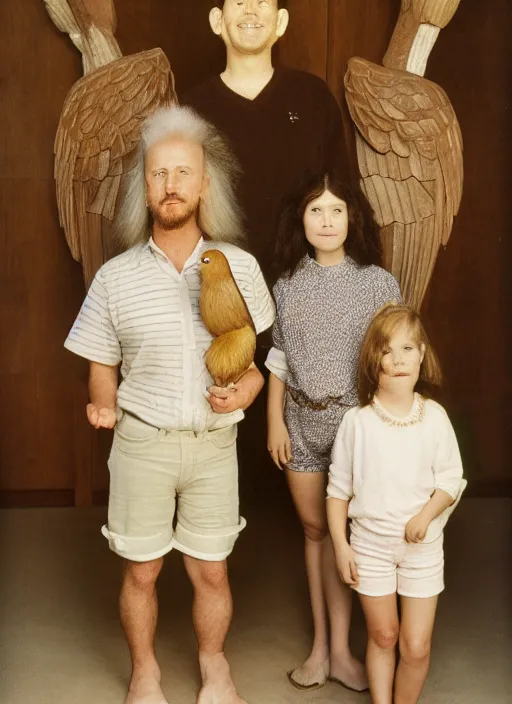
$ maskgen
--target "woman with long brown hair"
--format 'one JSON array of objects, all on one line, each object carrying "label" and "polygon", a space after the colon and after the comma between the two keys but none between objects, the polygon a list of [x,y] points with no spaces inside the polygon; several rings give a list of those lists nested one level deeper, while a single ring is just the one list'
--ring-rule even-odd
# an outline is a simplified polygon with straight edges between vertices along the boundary
[{"label": "woman with long brown hair", "polygon": [[373,314],[387,301],[401,299],[398,284],[392,276],[380,267],[378,228],[369,205],[361,192],[346,185],[330,173],[312,179],[288,205],[281,220],[276,249],[277,282],[274,288],[277,312],[272,345],[266,364],[270,371],[268,402],[268,448],[276,465],[284,469],[291,494],[305,533],[305,554],[314,626],[313,648],[305,663],[288,674],[291,683],[299,689],[317,689],[330,679],[357,691],[364,691],[368,685],[363,665],[351,653],[348,640],[351,608],[351,591],[339,580],[326,519],[326,481],[333,441],[345,412],[357,404],[356,378],[359,347]]}]

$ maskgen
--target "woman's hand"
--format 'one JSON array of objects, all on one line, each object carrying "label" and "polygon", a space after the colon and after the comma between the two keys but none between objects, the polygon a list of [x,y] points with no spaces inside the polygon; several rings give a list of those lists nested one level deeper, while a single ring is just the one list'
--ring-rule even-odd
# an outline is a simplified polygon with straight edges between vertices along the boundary
[{"label": "woman's hand", "polygon": [[408,543],[418,543],[423,541],[430,523],[430,520],[422,511],[408,521],[405,528],[405,538]]},{"label": "woman's hand", "polygon": [[267,441],[268,450],[274,462],[279,469],[283,470],[287,464],[291,461],[292,457],[290,437],[285,422],[274,421],[268,423],[268,443]]},{"label": "woman's hand", "polygon": [[358,586],[359,582],[359,577],[355,557],[355,553],[348,543],[337,550],[337,564],[339,573],[341,578],[344,583],[350,586]]}]

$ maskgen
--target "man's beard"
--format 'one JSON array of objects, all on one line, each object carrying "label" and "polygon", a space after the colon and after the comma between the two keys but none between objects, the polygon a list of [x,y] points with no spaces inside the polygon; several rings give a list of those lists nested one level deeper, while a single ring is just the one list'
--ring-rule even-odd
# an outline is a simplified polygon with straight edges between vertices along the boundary
[{"label": "man's beard", "polygon": [[194,218],[200,204],[198,203],[188,205],[186,209],[179,212],[165,212],[162,203],[155,208],[150,205],[150,211],[154,222],[160,227],[165,230],[175,230],[180,228],[188,222],[193,216]]}]

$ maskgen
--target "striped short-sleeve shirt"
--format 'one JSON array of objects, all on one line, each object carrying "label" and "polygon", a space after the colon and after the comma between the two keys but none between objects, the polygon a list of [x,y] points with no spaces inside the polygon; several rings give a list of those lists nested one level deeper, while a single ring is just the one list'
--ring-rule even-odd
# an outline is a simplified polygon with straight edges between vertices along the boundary
[{"label": "striped short-sleeve shirt", "polygon": [[202,321],[199,310],[200,281],[199,260],[202,251],[212,248],[220,249],[227,257],[235,280],[244,298],[258,334],[270,327],[275,317],[274,305],[255,257],[235,246],[225,243],[205,241],[201,238],[180,274],[153,241],[136,246],[104,264],[98,272],[65,343],[67,349],[91,361],[114,366],[120,363],[122,380],[118,390],[118,408],[134,415],[153,426],[169,430],[189,430],[200,431],[228,426],[244,418],[241,409],[229,414],[215,414],[205,396],[206,390],[213,382],[205,366],[204,355],[212,340]]}]

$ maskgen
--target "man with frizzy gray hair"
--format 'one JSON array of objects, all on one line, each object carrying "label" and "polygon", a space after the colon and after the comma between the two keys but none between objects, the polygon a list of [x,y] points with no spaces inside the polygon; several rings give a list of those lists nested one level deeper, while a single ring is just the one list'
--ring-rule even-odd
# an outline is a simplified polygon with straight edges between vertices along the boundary
[{"label": "man with frizzy gray hair", "polygon": [[[132,658],[132,675],[126,704],[166,704],[154,648],[157,613],[156,583],[165,555],[174,548],[183,553],[185,566],[194,590],[193,622],[198,641],[202,684],[197,704],[245,704],[236,691],[223,650],[233,611],[226,561],[245,522],[239,513],[236,443],[237,425],[263,386],[263,377],[253,363],[231,391],[214,387],[203,358],[212,340],[199,315],[200,276],[198,267],[202,250],[216,248],[225,254],[258,333],[270,327],[274,319],[274,305],[255,258],[234,244],[242,240],[240,215],[234,196],[234,182],[239,165],[216,129],[189,108],[173,107],[159,110],[143,124],[141,143],[115,225],[128,250],[100,267],[64,346],[90,361],[88,420],[96,428],[116,428],[109,462],[110,490],[107,524],[101,529],[112,550],[123,558],[124,566],[120,603],[121,619]],[[122,381],[118,388],[119,365]]]}]

